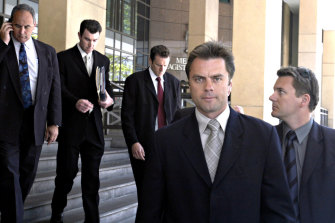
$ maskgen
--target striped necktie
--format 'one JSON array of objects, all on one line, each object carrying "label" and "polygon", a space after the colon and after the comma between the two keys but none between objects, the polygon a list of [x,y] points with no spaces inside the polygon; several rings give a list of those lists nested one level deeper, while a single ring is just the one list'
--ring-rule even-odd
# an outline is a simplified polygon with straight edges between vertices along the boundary
[{"label": "striped necktie", "polygon": [[298,180],[297,171],[296,156],[293,142],[297,139],[297,137],[294,131],[289,131],[286,136],[286,141],[287,143],[286,150],[284,158],[284,163],[286,168],[286,172],[289,185],[290,193],[291,197],[293,201],[296,216],[299,216],[298,194]]},{"label": "striped necktie", "polygon": [[220,139],[219,137],[220,123],[215,119],[211,119],[208,123],[207,127],[205,131],[210,132],[209,136],[206,143],[204,151],[205,156],[207,165],[210,175],[212,182],[214,181],[218,164],[222,148],[223,143]]}]

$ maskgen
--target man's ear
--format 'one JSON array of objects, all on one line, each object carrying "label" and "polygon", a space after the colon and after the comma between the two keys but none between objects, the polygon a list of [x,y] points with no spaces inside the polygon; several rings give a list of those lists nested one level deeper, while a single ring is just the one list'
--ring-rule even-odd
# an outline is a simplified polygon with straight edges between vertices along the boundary
[{"label": "man's ear", "polygon": [[303,106],[307,106],[308,108],[310,101],[310,95],[308,94],[304,94],[300,97],[302,97],[301,105]]},{"label": "man's ear", "polygon": [[228,86],[228,97],[231,93],[232,89],[232,80],[230,80]]}]

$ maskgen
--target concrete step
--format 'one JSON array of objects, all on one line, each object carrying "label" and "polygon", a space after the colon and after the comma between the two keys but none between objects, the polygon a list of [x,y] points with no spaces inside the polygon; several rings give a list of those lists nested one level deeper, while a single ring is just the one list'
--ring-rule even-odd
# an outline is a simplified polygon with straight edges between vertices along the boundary
[{"label": "concrete step", "polygon": [[[123,159],[119,160],[115,160],[108,163],[102,163],[100,166],[100,180],[103,181],[106,179],[109,179],[114,177],[121,176],[132,173],[132,171],[129,159]],[[55,170],[52,170],[48,171],[38,172],[35,179],[34,183],[30,192],[30,195],[32,195],[40,193],[46,193],[54,190],[54,180],[56,175],[56,171]],[[74,186],[79,185],[80,185],[81,179],[81,172],[79,171],[75,179],[74,180]]]},{"label": "concrete step", "polygon": [[[43,151],[41,154],[39,161],[37,173],[45,172],[48,172],[54,170],[55,172],[56,168],[56,163],[57,149],[55,150],[51,150]],[[110,162],[114,160],[123,159],[129,159],[128,150],[124,148],[105,148],[104,154],[101,161],[102,164],[108,162]],[[80,169],[81,163],[80,159],[79,158],[78,165]]]},{"label": "concrete step", "polygon": [[[120,175],[112,174],[112,178],[104,178],[101,182],[99,193],[100,197],[100,204],[104,203],[119,197],[123,197],[131,194],[136,193],[136,186],[133,177],[132,172],[128,172],[127,174]],[[29,222],[37,218],[36,216],[51,217],[51,201],[53,194],[53,190],[43,193],[38,193],[31,195],[29,195],[25,204],[25,214],[24,219]],[[76,183],[72,189],[68,196],[68,203],[65,211],[69,211],[77,208],[82,207],[81,187],[80,183]],[[102,171],[107,173],[107,170]]]},{"label": "concrete step", "polygon": [[[123,136],[122,130],[112,130],[109,131],[112,135],[105,136],[105,150],[99,170],[101,183],[99,192],[100,198],[100,214],[101,222],[106,222],[111,223],[118,222],[127,223],[134,222],[137,207],[136,186],[134,181],[127,148]],[[49,145],[45,144],[43,146],[35,181],[31,191],[25,203],[24,223],[37,222],[49,222],[51,214],[51,201],[54,189],[54,180],[56,173],[56,159],[58,143],[52,143]],[[81,174],[80,170],[81,164],[80,159],[78,164],[79,170],[72,189],[68,196],[68,204],[64,211],[64,218],[65,222],[84,222],[84,212],[82,207],[81,184]]]},{"label": "concrete step", "polygon": [[[100,222],[103,223],[133,223],[135,218],[137,207],[137,200],[136,193],[132,193],[125,196],[113,199],[108,200],[100,203],[99,209],[100,213]],[[64,212],[64,223],[82,223],[84,220],[84,212],[82,207],[74,209]],[[48,223],[51,217],[45,217],[43,218],[37,219],[29,221],[25,221],[25,223]],[[123,221],[128,220],[125,222]]]}]

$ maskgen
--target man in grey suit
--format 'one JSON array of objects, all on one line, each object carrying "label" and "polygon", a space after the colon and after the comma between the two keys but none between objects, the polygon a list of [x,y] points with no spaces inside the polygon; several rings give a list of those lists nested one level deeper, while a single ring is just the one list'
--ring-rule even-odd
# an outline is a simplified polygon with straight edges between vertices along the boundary
[{"label": "man in grey suit", "polygon": [[313,120],[312,114],[319,100],[319,87],[318,82],[313,72],[309,69],[302,67],[285,67],[278,70],[277,74],[278,78],[274,86],[274,92],[269,98],[272,102],[272,116],[276,117],[283,121],[276,127],[282,143],[284,163],[286,164],[286,169],[292,198],[295,207],[297,222],[306,223],[335,222],[335,153],[335,130],[320,125]]},{"label": "man in grey suit", "polygon": [[36,25],[34,9],[25,4],[20,4],[13,8],[9,21],[2,24],[0,32],[0,121],[0,202],[1,222],[23,222],[23,203],[29,192],[34,180],[44,138],[50,143],[56,140],[58,133],[58,126],[61,125],[61,92],[57,58],[55,50],[50,46],[30,37]]}]

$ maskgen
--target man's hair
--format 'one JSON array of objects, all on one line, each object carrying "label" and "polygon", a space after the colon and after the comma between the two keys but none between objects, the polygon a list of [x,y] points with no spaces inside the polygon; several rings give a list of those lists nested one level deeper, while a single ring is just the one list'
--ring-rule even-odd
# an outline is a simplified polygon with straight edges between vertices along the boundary
[{"label": "man's hair", "polygon": [[165,58],[169,57],[170,53],[168,48],[166,46],[162,45],[158,45],[153,47],[152,47],[150,51],[150,58],[153,63],[154,60],[156,55],[158,55],[163,58]]},{"label": "man's hair", "polygon": [[313,71],[307,68],[303,67],[298,67],[288,66],[290,67],[285,67],[280,69],[276,72],[278,77],[289,76],[293,77],[293,87],[294,87],[296,91],[295,95],[298,97],[304,94],[310,94],[310,98],[309,109],[311,113],[315,108],[318,103],[319,99],[319,87],[318,82]]},{"label": "man's hair", "polygon": [[34,23],[36,22],[35,17],[35,13],[34,9],[30,6],[26,4],[19,4],[17,5],[13,8],[13,9],[11,13],[11,15],[8,21],[11,22],[12,22],[14,15],[17,11],[27,11],[32,15]]},{"label": "man's hair", "polygon": [[232,54],[229,50],[225,48],[221,42],[209,41],[211,42],[206,42],[194,48],[190,54],[185,68],[188,79],[189,77],[191,66],[193,62],[196,58],[205,59],[205,60],[210,59],[215,59],[220,58],[224,60],[225,62],[226,68],[229,74],[229,81],[232,79],[235,71],[234,58]]},{"label": "man's hair", "polygon": [[98,32],[101,33],[102,29],[102,28],[99,22],[95,20],[84,20],[81,22],[80,29],[80,36],[81,34],[81,37],[84,32],[86,28],[91,34],[94,34]]}]

